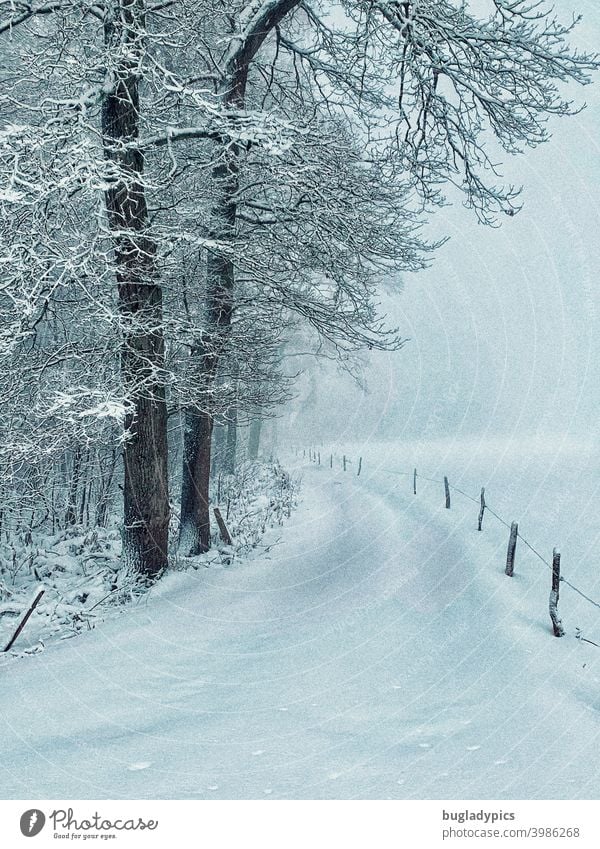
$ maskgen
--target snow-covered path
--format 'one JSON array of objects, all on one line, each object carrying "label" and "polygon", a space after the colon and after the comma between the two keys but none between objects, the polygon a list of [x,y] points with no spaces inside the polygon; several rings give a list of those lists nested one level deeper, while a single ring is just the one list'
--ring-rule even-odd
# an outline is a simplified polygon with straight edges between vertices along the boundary
[{"label": "snow-covered path", "polygon": [[552,640],[546,629],[507,609],[503,581],[483,578],[470,548],[462,518],[400,493],[377,477],[343,475],[313,466],[305,469],[302,504],[268,554],[226,569],[170,574],[143,605],[85,635],[3,668],[0,692],[1,798],[599,798],[600,772],[596,759],[600,726],[594,657],[573,640]]}]

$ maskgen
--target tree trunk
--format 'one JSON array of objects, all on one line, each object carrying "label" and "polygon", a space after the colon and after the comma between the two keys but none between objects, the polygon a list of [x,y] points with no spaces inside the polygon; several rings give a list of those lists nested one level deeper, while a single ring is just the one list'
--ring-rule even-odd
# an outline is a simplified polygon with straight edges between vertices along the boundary
[{"label": "tree trunk", "polygon": [[[206,403],[214,383],[220,356],[225,348],[232,317],[235,273],[233,254],[237,211],[236,200],[238,189],[239,161],[239,146],[226,135],[215,143],[215,164],[212,174],[216,200],[212,210],[212,226],[209,235],[215,246],[208,251],[206,274],[206,330],[197,350],[198,369],[204,385]],[[180,548],[184,554],[193,555],[205,550],[210,543],[209,484],[212,420],[211,412],[187,411],[184,438],[184,461],[181,514]],[[272,6],[266,3],[264,14],[258,15],[254,25],[230,57],[220,88],[223,111],[244,109],[249,65],[267,36],[293,8],[299,4],[299,0],[282,0]],[[195,522],[195,531],[190,530]]]},{"label": "tree trunk", "polygon": [[[210,549],[210,528],[209,491],[211,460],[211,442],[213,427],[213,415],[209,405],[209,399],[214,386],[220,357],[225,347],[233,311],[234,265],[230,251],[214,248],[208,253],[206,271],[206,290],[205,333],[190,355],[196,362],[204,397],[199,400],[199,405],[206,405],[206,409],[188,409],[185,416],[184,451],[179,549],[184,556],[195,556]],[[211,234],[216,244],[233,244],[236,215],[236,205],[233,199],[238,187],[237,146],[231,145],[217,153],[218,164],[213,170],[213,179],[218,195],[212,211],[213,228]]]},{"label": "tree trunk", "polygon": [[[210,549],[210,529],[209,492],[211,461],[211,444],[214,418],[211,410],[189,408],[185,414],[184,443],[179,550],[185,556],[195,556]],[[219,360],[231,322],[234,276],[233,264],[229,258],[215,250],[207,259],[207,289],[206,330],[198,346],[190,354],[196,361],[205,397],[199,401],[207,405],[215,380]],[[222,202],[217,221],[224,215],[235,222],[235,204]],[[228,231],[224,228],[216,238],[225,238]],[[218,166],[216,170],[223,180],[222,166]]]},{"label": "tree trunk", "polygon": [[148,233],[148,216],[143,178],[144,161],[141,152],[132,146],[139,134],[139,77],[144,51],[142,34],[145,30],[145,14],[142,0],[122,0],[115,8],[114,17],[105,24],[105,42],[114,62],[110,90],[103,102],[102,127],[106,158],[116,165],[106,197],[107,218],[113,235],[119,312],[122,330],[121,355],[121,375],[129,409],[125,418],[124,477],[123,497],[124,504],[123,557],[126,564],[149,579],[155,578],[167,564],[169,512],[167,469],[167,415],[164,375],[164,348],[161,286],[158,281],[156,265],[156,245]]},{"label": "tree trunk", "polygon": [[71,525],[75,525],[77,520],[77,496],[78,492],[82,452],[80,446],[75,446],[73,453],[73,461],[72,472],[69,486],[67,506],[65,516],[65,526]]},{"label": "tree trunk", "polygon": [[95,523],[98,527],[107,527],[108,511],[112,485],[117,463],[117,450],[113,447],[109,464],[106,470],[98,453],[98,468],[100,483],[100,490],[96,506]]},{"label": "tree trunk", "polygon": [[239,363],[236,361],[233,366],[233,380],[235,388],[234,403],[228,408],[227,419],[227,434],[223,470],[225,474],[232,475],[235,473],[237,446],[238,424],[238,415],[237,400],[239,380]]},{"label": "tree trunk", "polygon": [[260,446],[260,442],[262,426],[262,418],[256,418],[251,422],[248,443],[248,456],[250,460],[256,460],[258,457]]},{"label": "tree trunk", "polygon": [[235,473],[237,446],[237,405],[229,409],[228,418],[226,448],[225,455],[224,470],[225,474],[233,475]]},{"label": "tree trunk", "polygon": [[226,443],[226,429],[224,425],[218,421],[215,421],[213,426],[212,441],[211,475],[214,477],[219,471],[221,467]]},{"label": "tree trunk", "polygon": [[208,413],[198,413],[188,410],[185,417],[184,449],[179,546],[180,552],[186,556],[195,556],[208,550],[210,546],[209,490],[211,454],[210,449],[213,424],[213,417]]}]

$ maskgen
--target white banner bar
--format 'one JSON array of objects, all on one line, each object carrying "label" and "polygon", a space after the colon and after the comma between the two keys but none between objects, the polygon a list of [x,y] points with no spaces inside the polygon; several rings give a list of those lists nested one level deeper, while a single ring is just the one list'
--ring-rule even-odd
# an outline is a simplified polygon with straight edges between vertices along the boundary
[{"label": "white banner bar", "polygon": [[559,849],[598,849],[600,845],[600,804],[589,801],[248,801],[29,801],[0,801],[0,845],[9,849],[24,846],[44,847],[70,844],[123,847],[160,847],[164,849],[196,849],[205,845],[212,849],[339,849],[432,849],[463,846],[516,849],[553,847]]}]

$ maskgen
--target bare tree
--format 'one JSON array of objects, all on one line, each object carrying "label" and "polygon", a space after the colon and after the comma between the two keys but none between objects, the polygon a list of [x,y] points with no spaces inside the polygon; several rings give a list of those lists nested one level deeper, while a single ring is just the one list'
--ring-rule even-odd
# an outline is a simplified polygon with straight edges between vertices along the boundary
[{"label": "bare tree", "polygon": [[[213,53],[216,92],[227,92],[222,108],[234,124],[246,108],[263,109],[296,127],[281,170],[266,161],[262,151],[226,141],[213,174],[220,203],[213,208],[211,236],[221,245],[220,251],[210,251],[207,278],[207,333],[196,354],[209,380],[221,355],[235,302],[234,280],[255,281],[258,301],[276,300],[310,321],[325,339],[337,346],[392,347],[400,342],[374,318],[374,292],[382,269],[388,276],[419,266],[418,252],[426,250],[410,228],[416,208],[409,197],[409,186],[424,204],[442,204],[444,183],[457,184],[482,221],[492,224],[497,211],[514,214],[517,190],[494,185],[498,170],[486,151],[485,138],[493,137],[509,152],[546,140],[544,125],[550,115],[565,115],[573,110],[558,92],[560,83],[571,80],[585,84],[596,57],[570,52],[565,42],[574,25],[561,26],[540,3],[495,1],[487,18],[476,18],[465,5],[435,0],[412,3],[361,3],[346,1],[343,20],[321,15],[313,5],[274,2],[240,7],[226,17],[235,37],[220,36],[222,51]],[[182,539],[185,553],[198,553],[209,545],[208,487],[210,463],[210,415],[191,412],[187,423],[182,510]],[[354,131],[360,133],[357,147],[348,142]]]},{"label": "bare tree", "polygon": [[[167,408],[185,409],[181,542],[184,553],[196,554],[210,546],[208,494],[211,436],[218,395],[224,402],[231,383],[218,375],[240,363],[240,388],[250,391],[252,365],[269,381],[276,370],[260,366],[260,338],[274,351],[291,321],[306,321],[325,345],[345,356],[359,348],[400,347],[403,339],[377,312],[379,286],[427,262],[430,247],[418,238],[422,209],[444,202],[444,185],[456,185],[484,223],[517,209],[517,189],[502,186],[488,142],[511,153],[545,141],[547,118],[575,111],[560,93],[564,82],[587,83],[597,58],[570,50],[567,43],[575,22],[564,25],[538,0],[491,0],[487,16],[477,15],[461,0],[402,2],[345,0],[338,6],[293,0],[190,0],[123,0],[30,2],[15,0],[0,7],[0,34],[3,59],[0,100],[0,255],[8,271],[0,289],[0,357],[16,371],[2,430],[11,433],[25,464],[42,426],[59,449],[68,433],[93,430],[106,416],[123,424],[124,557],[142,574],[152,579],[166,566],[169,507],[167,479]],[[28,413],[33,398],[39,415],[34,423]],[[185,270],[192,261],[193,281],[185,283]]]}]

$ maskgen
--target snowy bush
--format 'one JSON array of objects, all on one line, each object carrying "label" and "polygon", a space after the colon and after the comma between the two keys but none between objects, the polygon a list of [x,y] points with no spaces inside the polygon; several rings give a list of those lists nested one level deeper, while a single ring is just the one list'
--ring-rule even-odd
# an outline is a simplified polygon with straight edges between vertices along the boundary
[{"label": "snowy bush", "polygon": [[[218,527],[215,522],[212,529],[212,540],[213,546],[209,552],[194,558],[178,557],[174,554],[173,559],[179,568],[186,568],[190,564],[197,566],[201,564],[207,566],[213,563],[230,564],[236,556],[243,555],[265,543],[263,539],[267,530],[276,526],[281,526],[298,502],[299,480],[293,477],[277,462],[266,464],[256,462],[240,463],[234,475],[219,475],[212,485],[212,507],[218,506],[232,538],[232,546],[227,545],[221,540]],[[172,533],[171,538],[176,539],[178,534]],[[177,516],[173,521],[177,530]]]},{"label": "snowy bush", "polygon": [[[106,616],[123,610],[125,605],[144,596],[148,589],[141,577],[128,570],[121,562],[121,535],[115,524],[104,527],[68,526],[55,534],[24,528],[5,533],[0,546],[0,649],[6,647],[37,590],[44,589],[44,595],[21,635],[6,657],[39,652],[49,640],[69,638],[92,628]],[[298,483],[278,464],[246,463],[234,475],[220,476],[214,485],[213,504],[220,507],[232,539],[232,545],[223,544],[216,524],[213,529],[213,549],[198,558],[178,558],[175,551],[171,552],[170,567],[178,569],[230,565],[234,559],[260,546],[267,530],[283,523],[298,502]],[[171,522],[177,527],[179,517],[175,513]]]}]

